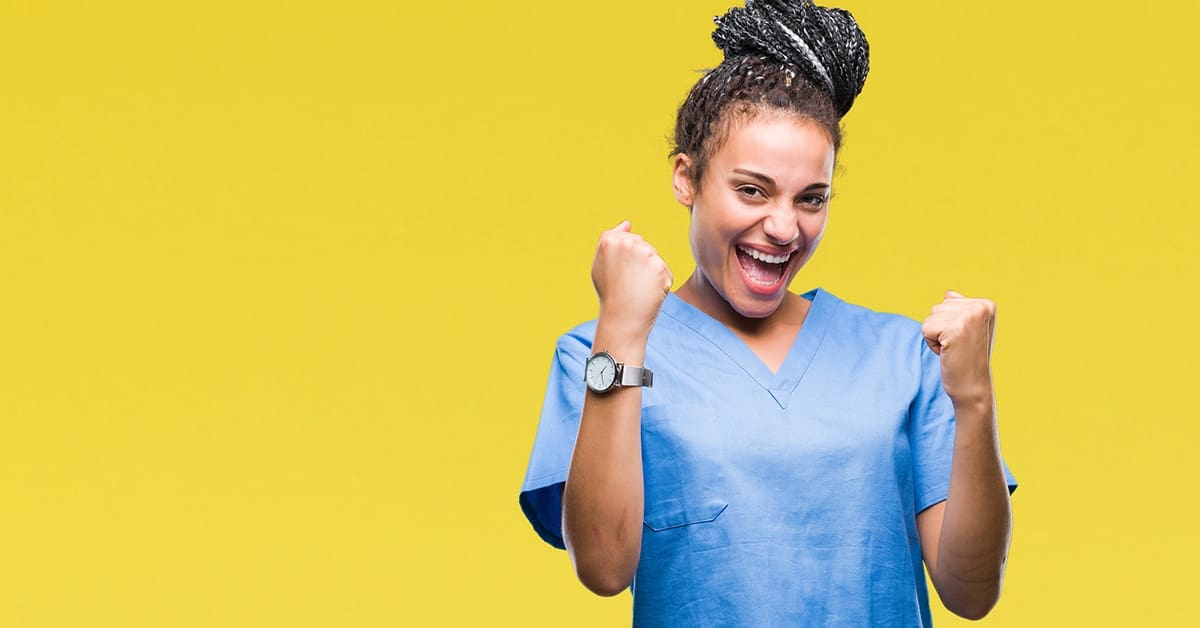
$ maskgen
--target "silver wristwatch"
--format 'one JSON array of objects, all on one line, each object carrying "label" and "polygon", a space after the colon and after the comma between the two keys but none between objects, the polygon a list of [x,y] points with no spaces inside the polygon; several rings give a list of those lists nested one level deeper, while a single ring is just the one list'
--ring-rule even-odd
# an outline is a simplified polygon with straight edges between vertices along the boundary
[{"label": "silver wristwatch", "polygon": [[651,387],[653,382],[653,373],[649,368],[630,366],[618,362],[604,349],[588,357],[585,368],[585,381],[588,388],[595,393],[606,393],[618,387],[642,386]]}]

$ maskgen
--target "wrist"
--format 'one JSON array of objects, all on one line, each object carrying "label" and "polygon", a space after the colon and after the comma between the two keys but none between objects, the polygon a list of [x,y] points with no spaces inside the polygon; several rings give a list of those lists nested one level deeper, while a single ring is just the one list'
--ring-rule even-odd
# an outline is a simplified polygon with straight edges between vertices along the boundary
[{"label": "wrist", "polygon": [[602,312],[597,324],[595,336],[593,342],[593,352],[598,350],[605,349],[619,361],[639,366],[642,364],[651,326],[635,319],[607,316]]},{"label": "wrist", "polygon": [[994,423],[995,411],[995,401],[991,389],[987,391],[969,395],[960,395],[956,398],[951,398],[957,422],[960,426],[985,425],[990,426]]},{"label": "wrist", "polygon": [[956,379],[951,386],[946,387],[947,394],[957,410],[972,410],[985,409],[990,410],[994,404],[994,389],[990,373],[985,372],[968,378]]},{"label": "wrist", "polygon": [[635,367],[643,367],[645,359],[645,343],[626,343],[614,341],[598,334],[594,340],[592,351],[593,355],[601,351],[608,352],[617,363]]},{"label": "wrist", "polygon": [[591,354],[585,365],[585,380],[589,392],[606,397],[621,389],[637,389],[652,386],[653,376],[652,371],[644,366],[646,347],[646,338],[636,335],[614,333],[610,328],[598,326],[593,340]]}]

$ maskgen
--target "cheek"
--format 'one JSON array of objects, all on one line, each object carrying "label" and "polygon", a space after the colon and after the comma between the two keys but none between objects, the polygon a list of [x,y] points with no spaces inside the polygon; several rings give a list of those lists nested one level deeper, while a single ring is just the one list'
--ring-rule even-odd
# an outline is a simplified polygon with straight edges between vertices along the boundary
[{"label": "cheek", "polygon": [[710,255],[719,231],[716,225],[712,224],[711,215],[707,212],[694,208],[690,216],[689,229],[689,241],[695,258],[699,261],[701,257]]},{"label": "cheek", "polygon": [[700,226],[696,211],[693,209],[690,214],[689,219],[688,240],[694,258],[698,258],[700,253],[699,246],[701,239],[699,235]]},{"label": "cheek", "polygon": [[801,224],[806,239],[810,246],[814,247],[819,243],[823,236],[827,225],[827,212],[822,211],[820,214],[807,217]]}]

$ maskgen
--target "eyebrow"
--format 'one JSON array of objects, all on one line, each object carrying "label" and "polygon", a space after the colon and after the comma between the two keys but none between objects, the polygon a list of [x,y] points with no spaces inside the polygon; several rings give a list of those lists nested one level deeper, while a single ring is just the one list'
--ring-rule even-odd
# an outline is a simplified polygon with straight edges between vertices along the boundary
[{"label": "eyebrow", "polygon": [[[749,170],[737,168],[731,172],[754,178],[770,186],[775,186],[775,181],[770,177],[764,174]],[[807,186],[804,191],[820,189],[827,189],[831,187],[829,183],[817,182]]]}]

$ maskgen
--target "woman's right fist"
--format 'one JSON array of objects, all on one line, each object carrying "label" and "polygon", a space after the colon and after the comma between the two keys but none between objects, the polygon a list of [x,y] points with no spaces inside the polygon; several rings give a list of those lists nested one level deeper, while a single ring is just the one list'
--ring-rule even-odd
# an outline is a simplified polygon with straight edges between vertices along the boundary
[{"label": "woman's right fist", "polygon": [[651,245],[639,235],[631,232],[631,223],[627,219],[601,235],[591,272],[592,280],[600,300],[601,312],[604,317],[649,329],[657,318],[661,305],[672,287],[673,277],[665,262]]}]

